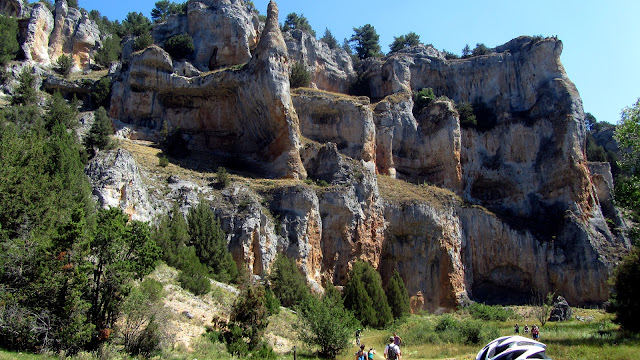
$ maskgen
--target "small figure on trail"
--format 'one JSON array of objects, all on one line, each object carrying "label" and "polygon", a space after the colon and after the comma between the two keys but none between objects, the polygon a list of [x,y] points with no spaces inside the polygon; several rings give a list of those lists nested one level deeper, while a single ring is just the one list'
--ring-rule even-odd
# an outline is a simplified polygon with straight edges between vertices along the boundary
[{"label": "small figure on trail", "polygon": [[532,330],[531,332],[534,340],[538,340],[539,338],[539,329],[537,325],[533,325]]},{"label": "small figure on trail", "polygon": [[402,342],[402,338],[400,337],[394,332],[393,335],[394,340],[394,344],[398,346],[398,347],[400,346]]},{"label": "small figure on trail", "polygon": [[515,334],[519,334],[519,325],[516,323],[514,327],[514,332]]},{"label": "small figure on trail", "polygon": [[402,355],[400,349],[394,342],[394,338],[393,336],[389,338],[389,344],[385,347],[384,354],[385,359],[390,360],[400,360]]},{"label": "small figure on trail", "polygon": [[362,330],[359,327],[356,331],[355,335],[356,341],[356,343],[359,347],[360,343],[360,339]]},{"label": "small figure on trail", "polygon": [[524,329],[524,333],[527,334],[529,333],[529,329],[528,325],[525,324]]},{"label": "small figure on trail", "polygon": [[368,360],[373,360],[374,358],[375,353],[376,353],[374,349],[375,348],[370,348],[368,352]]},{"label": "small figure on trail", "polygon": [[360,348],[358,352],[356,352],[355,357],[356,360],[367,360],[367,354],[364,349],[365,349],[365,347],[364,345],[360,345]]}]

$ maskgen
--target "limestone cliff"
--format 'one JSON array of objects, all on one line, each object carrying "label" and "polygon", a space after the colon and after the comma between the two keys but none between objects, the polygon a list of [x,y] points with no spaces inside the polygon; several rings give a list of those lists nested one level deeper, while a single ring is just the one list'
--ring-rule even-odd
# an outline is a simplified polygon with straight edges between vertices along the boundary
[{"label": "limestone cliff", "polygon": [[169,130],[180,129],[188,138],[191,148],[224,152],[249,157],[255,157],[268,164],[267,175],[278,177],[305,178],[305,172],[298,153],[299,141],[299,129],[298,118],[292,103],[289,91],[289,65],[285,43],[278,27],[278,7],[272,2],[269,6],[269,15],[261,40],[248,64],[239,68],[230,68],[189,77],[176,74],[171,57],[159,47],[152,46],[141,52],[134,54],[129,64],[115,80],[112,90],[110,115],[120,120],[158,130],[165,124]]},{"label": "limestone cliff", "polygon": [[308,33],[297,29],[285,32],[284,36],[291,59],[296,62],[301,62],[307,67],[310,72],[311,78],[311,86],[323,90],[342,93],[348,93],[351,85],[357,76],[354,70],[350,56],[341,48],[330,49],[327,44],[317,39]]},{"label": "limestone cliff", "polygon": [[257,15],[249,10],[243,0],[199,0],[188,2],[186,15],[171,15],[167,21],[154,27],[153,34],[156,43],[161,45],[172,36],[184,33],[188,34],[192,37],[195,48],[192,64],[201,71],[207,71],[231,65],[245,64],[251,59],[253,51],[257,45],[260,32],[260,26]]},{"label": "limestone cliff", "polygon": [[[21,22],[21,31],[19,35],[21,46],[21,51],[25,60],[35,62],[46,67],[53,65],[60,55],[69,55],[74,59],[74,70],[86,69],[90,67],[93,54],[101,45],[100,32],[95,22],[89,18],[89,13],[68,6],[66,0],[56,0],[53,14],[43,3],[38,2],[28,7],[24,3],[20,14],[11,16],[25,17]],[[0,7],[0,12],[11,15],[16,12],[15,7],[7,6]]]},{"label": "limestone cliff", "polygon": [[[191,1],[187,15],[172,17],[153,31],[158,43],[183,30],[200,39],[192,62],[173,59],[158,45],[133,54],[114,80],[110,115],[127,125],[146,128],[144,134],[157,134],[164,125],[170,131],[179,130],[191,149],[204,152],[213,159],[235,159],[251,167],[238,165],[239,173],[272,178],[269,182],[246,178],[219,192],[203,187],[182,187],[183,209],[199,201],[197,194],[206,197],[222,222],[233,257],[254,275],[266,276],[278,251],[294,257],[314,288],[320,291],[328,280],[343,286],[352,263],[362,258],[379,269],[385,282],[397,268],[414,300],[415,309],[450,309],[465,298],[490,302],[526,302],[532,294],[554,291],[575,304],[601,303],[608,298],[607,279],[614,264],[629,245],[622,232],[623,221],[607,199],[606,169],[589,168],[583,152],[585,138],[581,98],[559,62],[563,44],[557,39],[516,38],[488,55],[449,61],[431,46],[420,46],[385,58],[362,61],[356,88],[367,97],[327,92],[347,90],[354,78],[352,62],[338,51],[332,51],[300,30],[281,35],[275,1],[269,4],[267,21],[259,38],[251,32],[259,28],[237,1]],[[303,61],[311,70],[316,89],[289,90],[289,70],[293,61]],[[426,87],[433,88],[438,98],[423,109],[415,109],[411,92]],[[478,119],[477,125],[462,124],[455,102],[473,102]],[[219,33],[203,25],[192,29],[191,16],[216,18],[225,28]],[[152,198],[156,209],[169,209],[167,200]],[[611,219],[616,226],[610,229],[605,219]],[[214,42],[203,43],[209,33]]]}]

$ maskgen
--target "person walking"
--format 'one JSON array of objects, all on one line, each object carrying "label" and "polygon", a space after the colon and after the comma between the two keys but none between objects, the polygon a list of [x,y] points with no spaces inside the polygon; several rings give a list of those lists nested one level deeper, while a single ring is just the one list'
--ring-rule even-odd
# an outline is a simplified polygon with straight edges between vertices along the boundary
[{"label": "person walking", "polygon": [[384,354],[385,359],[390,360],[401,360],[401,356],[402,356],[400,349],[394,342],[395,340],[393,336],[392,335],[389,339],[389,344],[385,347]]},{"label": "person walking", "polygon": [[394,344],[398,346],[398,347],[400,346],[402,342],[402,338],[397,335],[398,334],[394,332],[393,335],[394,340]]},{"label": "person walking", "polygon": [[356,343],[359,347],[360,343],[361,333],[361,329],[359,328],[358,328],[355,334],[356,342]]},{"label": "person walking", "polygon": [[356,360],[367,360],[367,353],[364,351],[365,347],[364,345],[360,345],[360,348],[358,352],[356,352],[355,357]]},{"label": "person walking", "polygon": [[531,332],[532,334],[533,339],[537,341],[538,339],[539,341],[539,329],[537,325],[533,325]]},{"label": "person walking", "polygon": [[514,332],[515,334],[519,334],[519,325],[516,323],[514,327]]},{"label": "person walking", "polygon": [[374,348],[370,348],[368,352],[368,360],[373,360],[376,352]]}]

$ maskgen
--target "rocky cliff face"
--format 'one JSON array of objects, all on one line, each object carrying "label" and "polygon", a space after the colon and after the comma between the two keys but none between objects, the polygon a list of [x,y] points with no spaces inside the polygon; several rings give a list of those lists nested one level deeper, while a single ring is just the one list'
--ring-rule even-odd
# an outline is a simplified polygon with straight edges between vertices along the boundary
[{"label": "rocky cliff face", "polygon": [[[56,0],[53,14],[43,3],[35,3],[30,9],[24,5],[19,16],[28,17],[20,35],[22,52],[26,60],[35,62],[46,67],[53,65],[60,55],[71,55],[74,61],[75,70],[86,69],[90,66],[93,52],[98,49],[101,43],[100,34],[96,23],[88,18],[88,12],[68,7],[66,0]],[[2,12],[6,14],[13,12],[7,4]]]},{"label": "rocky cliff face", "polygon": [[[223,62],[210,62],[215,50],[201,43],[193,64],[173,59],[157,45],[134,54],[114,81],[110,114],[120,121],[156,132],[165,125],[171,131],[179,128],[192,150],[209,151],[210,156],[259,162],[264,172],[252,168],[253,174],[275,178],[309,179],[305,182],[275,179],[268,183],[237,182],[219,193],[196,187],[182,188],[190,205],[198,201],[194,193],[203,192],[222,221],[234,258],[256,275],[266,275],[278,251],[295,257],[310,282],[319,292],[328,280],[343,285],[351,265],[360,258],[379,268],[385,282],[397,268],[414,300],[414,309],[450,309],[465,298],[490,302],[525,302],[532,294],[554,291],[576,304],[598,303],[608,299],[607,279],[614,263],[629,245],[620,232],[609,229],[604,215],[623,225],[618,213],[607,209],[606,195],[583,156],[584,133],[581,99],[559,61],[562,43],[556,39],[518,38],[481,57],[448,61],[433,47],[419,47],[378,60],[366,60],[361,66],[358,88],[367,92],[368,98],[322,91],[344,91],[351,78],[352,65],[303,32],[279,33],[276,3],[270,2],[267,21],[258,44],[252,44],[253,22],[225,11],[240,5],[233,1],[190,2],[189,14],[230,17],[223,24],[244,24],[245,30],[223,30],[238,41]],[[311,66],[317,89],[290,90],[288,70],[294,59]],[[157,40],[191,27],[189,15],[172,19],[155,30]],[[441,97],[420,111],[414,109],[411,92],[429,86]],[[454,102],[473,102],[479,124],[462,126]],[[204,72],[223,64],[240,64],[244,65]],[[169,208],[160,199],[156,208]]]},{"label": "rocky cliff face", "polygon": [[347,53],[341,48],[330,49],[326,43],[318,40],[307,32],[295,29],[285,33],[284,36],[291,59],[296,62],[300,62],[306,65],[311,75],[311,87],[327,91],[342,93],[348,93],[350,87],[356,76],[351,59]]},{"label": "rocky cliff face", "polygon": [[267,176],[304,178],[305,174],[298,155],[299,139],[299,127],[297,115],[291,101],[289,90],[288,58],[285,45],[277,24],[278,14],[276,4],[272,3],[269,8],[269,15],[261,40],[250,62],[245,66],[189,77],[178,75],[171,58],[165,51],[154,45],[133,56],[127,69],[122,72],[113,84],[110,113],[113,117],[137,125],[142,125],[158,130],[165,124],[170,131],[179,128],[189,139],[190,147],[235,154],[248,157],[255,156],[268,165]]},{"label": "rocky cliff face", "polygon": [[260,31],[260,26],[257,15],[249,10],[244,2],[240,0],[201,0],[189,2],[186,15],[173,15],[166,22],[154,27],[153,36],[157,43],[161,45],[172,36],[187,32],[192,38],[196,49],[193,55],[193,65],[201,71],[207,71],[231,65],[244,64],[248,62],[257,44]]}]

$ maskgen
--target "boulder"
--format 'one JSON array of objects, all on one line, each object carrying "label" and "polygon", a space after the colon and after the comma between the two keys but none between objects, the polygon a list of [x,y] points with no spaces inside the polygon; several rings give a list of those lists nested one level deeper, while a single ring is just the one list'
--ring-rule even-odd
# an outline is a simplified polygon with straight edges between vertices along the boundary
[{"label": "boulder", "polygon": [[557,321],[566,321],[571,319],[572,315],[572,310],[565,298],[559,295],[555,301],[554,301],[548,321],[556,322]]}]

